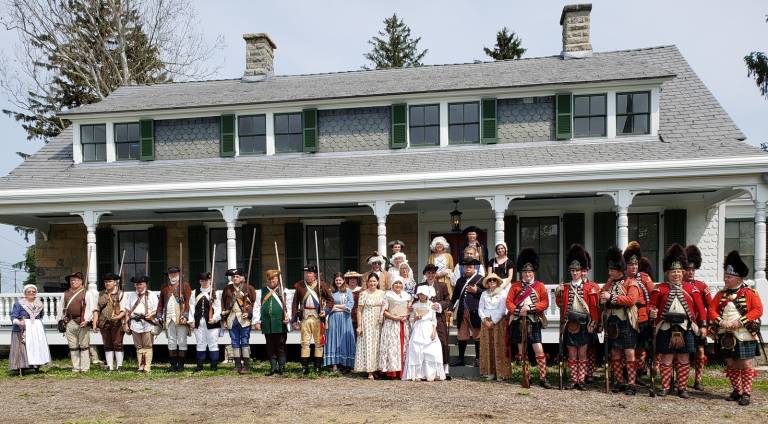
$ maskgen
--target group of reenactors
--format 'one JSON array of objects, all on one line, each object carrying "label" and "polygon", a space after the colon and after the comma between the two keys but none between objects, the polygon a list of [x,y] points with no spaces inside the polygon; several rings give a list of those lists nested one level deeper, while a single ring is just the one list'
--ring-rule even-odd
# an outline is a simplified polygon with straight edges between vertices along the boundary
[{"label": "group of reenactors", "polygon": [[[600,344],[598,335],[602,332],[606,383],[614,393],[636,394],[643,375],[660,376],[661,389],[649,388],[654,395],[665,396],[675,391],[680,398],[688,398],[688,379],[692,362],[694,366],[694,389],[702,390],[702,374],[708,359],[704,349],[710,336],[727,364],[725,372],[734,389],[727,399],[749,405],[754,375],[752,359],[759,354],[761,303],[758,293],[744,283],[750,270],[736,251],[730,252],[724,262],[725,287],[712,297],[707,284],[695,278],[703,259],[697,246],[672,245],[663,256],[664,279],[655,284],[651,277],[650,262],[643,256],[638,243],[632,241],[624,251],[614,247],[606,251],[607,282],[601,286],[586,277],[593,263],[584,247],[575,243],[566,254],[571,281],[559,284],[554,295],[560,311],[560,340],[570,373],[567,389],[586,390],[586,384],[593,380]],[[227,270],[228,283],[218,300],[209,272],[198,275],[199,288],[194,290],[182,279],[178,267],[171,267],[158,296],[148,294],[148,276],[131,278],[135,290],[125,293],[120,289],[120,276],[110,273],[103,276],[104,288],[94,301],[85,292],[81,272],[65,277],[71,288],[64,294],[65,330],[75,371],[88,371],[89,328],[101,333],[108,370],[120,370],[123,363],[123,334],[132,335],[141,372],[151,371],[153,337],[165,331],[168,341],[170,371],[183,371],[189,334],[195,333],[197,370],[202,370],[207,358],[215,371],[219,360],[218,336],[225,328],[229,333],[236,373],[250,372],[250,335],[252,328],[264,333],[270,366],[269,375],[284,373],[286,362],[286,338],[290,325],[301,332],[301,368],[308,374],[312,356],[316,371],[322,367],[325,308],[334,301],[328,286],[321,282],[315,264],[304,266],[304,279],[294,284],[290,320],[279,270],[267,270],[260,298],[260,316],[254,316],[257,290],[247,282],[242,268]],[[529,346],[534,353],[541,386],[551,388],[547,378],[547,363],[541,333],[546,324],[545,312],[549,307],[549,296],[544,283],[536,279],[538,256],[532,249],[522,249],[516,261],[518,280],[510,284],[506,300],[510,347],[517,346],[519,353]],[[463,345],[473,338],[472,302],[453,302]],[[455,286],[453,297],[480,295],[470,275]],[[436,267],[430,264],[425,271],[426,284],[434,284]],[[463,267],[471,269],[481,263],[475,258],[464,258]]]}]

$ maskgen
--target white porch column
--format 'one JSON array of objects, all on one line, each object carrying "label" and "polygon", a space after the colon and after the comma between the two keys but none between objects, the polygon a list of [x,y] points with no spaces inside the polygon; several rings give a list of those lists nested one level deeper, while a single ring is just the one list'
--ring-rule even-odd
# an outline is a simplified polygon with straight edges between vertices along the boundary
[{"label": "white porch column", "polygon": [[110,213],[109,211],[105,211],[83,210],[85,211],[72,212],[71,215],[77,215],[82,218],[87,231],[86,241],[87,255],[87,272],[88,285],[87,290],[90,292],[96,292],[98,279],[97,272],[97,257],[96,230],[99,220],[102,215]]},{"label": "white porch column", "polygon": [[598,192],[597,195],[609,195],[614,201],[617,214],[617,247],[622,250],[625,249],[629,242],[628,238],[628,210],[635,196],[642,193],[647,193],[649,190],[633,190],[621,189],[621,190],[605,192]]},{"label": "white porch column", "polygon": [[763,287],[760,293],[764,296],[768,291],[768,287],[765,287],[768,282],[766,278],[766,201],[758,198],[755,202],[755,239],[754,278],[758,288]]},{"label": "white porch column", "polygon": [[404,203],[404,201],[392,201],[376,200],[378,201],[367,203],[359,203],[360,206],[366,206],[371,207],[377,219],[377,250],[380,255],[387,256],[387,239],[386,220],[391,208],[395,205]]},{"label": "white porch column", "polygon": [[525,196],[519,195],[514,195],[494,194],[496,195],[485,197],[477,197],[476,200],[484,200],[490,203],[495,215],[495,241],[492,249],[495,249],[495,246],[505,241],[505,228],[504,219],[507,207],[513,199],[522,198]]},{"label": "white porch column", "polygon": [[232,269],[237,267],[236,231],[235,229],[237,220],[241,211],[249,207],[242,207],[231,205],[227,205],[220,208],[208,208],[211,210],[216,210],[220,212],[226,224],[227,230],[226,234],[227,238],[227,268]]}]

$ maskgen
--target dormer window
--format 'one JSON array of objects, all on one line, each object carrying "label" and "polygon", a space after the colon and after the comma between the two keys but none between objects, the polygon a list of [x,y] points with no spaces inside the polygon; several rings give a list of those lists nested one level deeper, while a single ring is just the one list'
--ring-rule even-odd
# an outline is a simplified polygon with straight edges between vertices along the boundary
[{"label": "dormer window", "polygon": [[574,137],[606,137],[606,118],[607,114],[606,99],[606,95],[601,94],[597,95],[573,95],[573,133]]},{"label": "dormer window", "polygon": [[116,156],[117,160],[140,160],[140,129],[138,121],[133,123],[123,123],[115,124],[114,131]]},{"label": "dormer window", "polygon": [[83,158],[83,162],[106,162],[106,124],[96,124],[94,125],[80,125],[80,141],[82,146]]},{"label": "dormer window", "polygon": [[410,137],[410,146],[436,146],[440,144],[440,130],[439,105],[419,105],[411,106],[409,115]]},{"label": "dormer window", "polygon": [[279,153],[303,152],[302,113],[284,113],[282,114],[275,114],[274,119],[275,151]]},{"label": "dormer window", "polygon": [[616,129],[617,135],[638,135],[650,133],[650,92],[637,92],[633,93],[618,93],[616,97]]},{"label": "dormer window", "polygon": [[239,151],[241,155],[250,154],[266,154],[266,115],[255,115],[253,116],[242,116],[238,117],[238,127]]},{"label": "dormer window", "polygon": [[448,105],[449,111],[449,144],[471,144],[480,142],[479,107],[479,102],[469,102],[465,103],[454,103]]}]

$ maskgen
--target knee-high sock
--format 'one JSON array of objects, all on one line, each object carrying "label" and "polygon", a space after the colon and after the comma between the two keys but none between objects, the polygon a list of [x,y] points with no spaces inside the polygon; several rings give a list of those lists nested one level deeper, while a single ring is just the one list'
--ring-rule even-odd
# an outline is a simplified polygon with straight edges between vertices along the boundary
[{"label": "knee-high sock", "polygon": [[579,365],[579,361],[574,359],[568,359],[568,365],[570,372],[570,379],[571,383],[575,384],[579,382],[580,374]]},{"label": "knee-high sock", "polygon": [[588,360],[583,360],[579,361],[577,366],[579,370],[579,383],[585,383],[586,373],[590,363],[591,362],[587,359]]},{"label": "knee-high sock", "polygon": [[742,395],[751,395],[752,391],[753,381],[755,375],[755,371],[751,368],[743,369],[739,370],[740,372],[740,380],[741,382],[740,387]]},{"label": "knee-high sock", "polygon": [[586,372],[586,375],[590,376],[590,377],[594,375],[594,371],[596,367],[597,356],[595,350],[590,348],[587,353],[587,364],[585,372]]},{"label": "knee-high sock", "polygon": [[475,359],[479,361],[481,356],[480,355],[480,342],[479,340],[475,340],[474,342],[475,350]]},{"label": "knee-high sock", "polygon": [[638,364],[638,362],[636,361],[629,362],[629,360],[626,365],[627,369],[627,374],[628,384],[633,385],[636,383],[636,376]]},{"label": "knee-high sock", "polygon": [[536,356],[537,367],[538,367],[539,372],[540,380],[546,380],[547,372],[546,355],[541,355],[543,356]]},{"label": "knee-high sock", "polygon": [[198,350],[197,352],[196,350],[196,361],[198,365],[202,365],[204,363],[206,356],[206,351],[202,351]]},{"label": "knee-high sock", "polygon": [[678,390],[684,390],[687,388],[689,372],[690,372],[690,363],[686,362],[687,363],[677,363],[676,369],[677,375],[677,386]]},{"label": "knee-high sock", "polygon": [[72,365],[72,370],[76,372],[81,370],[80,369],[80,351],[78,350],[70,350],[70,354]]},{"label": "knee-high sock", "polygon": [[86,372],[84,371],[89,371],[90,367],[90,353],[88,348],[84,348],[79,351],[80,363],[80,370]]},{"label": "knee-high sock", "polygon": [[706,355],[702,355],[701,357],[696,358],[696,366],[695,370],[694,377],[695,382],[701,383],[702,379],[703,371],[708,359]]},{"label": "knee-high sock", "polygon": [[118,368],[122,367],[123,362],[124,358],[124,352],[122,351],[115,351],[114,353],[116,360],[116,367]]},{"label": "knee-high sock", "polygon": [[114,370],[113,351],[105,351],[105,359],[109,370]]},{"label": "knee-high sock", "polygon": [[660,363],[659,366],[662,382],[662,389],[669,390],[671,386],[672,374],[672,364],[666,364]]},{"label": "knee-high sock", "polygon": [[213,363],[218,363],[219,359],[219,351],[217,350],[215,351],[210,351],[210,362]]},{"label": "knee-high sock", "polygon": [[732,387],[733,391],[740,393],[741,391],[741,381],[740,370],[732,368],[726,368],[724,372],[727,377],[728,377]]},{"label": "knee-high sock", "polygon": [[458,341],[459,359],[462,363],[464,360],[466,350],[467,342],[467,341]]},{"label": "knee-high sock", "polygon": [[622,384],[624,381],[623,375],[622,360],[620,359],[611,359],[611,371],[614,377],[614,381],[618,384]]}]

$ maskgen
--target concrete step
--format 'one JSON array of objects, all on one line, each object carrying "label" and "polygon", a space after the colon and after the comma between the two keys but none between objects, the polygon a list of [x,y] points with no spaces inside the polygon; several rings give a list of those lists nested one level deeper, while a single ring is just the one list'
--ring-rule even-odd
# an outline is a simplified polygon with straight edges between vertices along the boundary
[{"label": "concrete step", "polygon": [[[475,348],[474,344],[468,344],[466,348],[465,355],[466,358],[470,358],[474,359],[476,355]],[[459,353],[458,349],[458,345],[452,345],[454,344],[450,345],[449,346],[450,356],[453,357],[458,357]]]},{"label": "concrete step", "polygon": [[464,366],[459,367],[450,367],[450,374],[452,378],[480,378],[480,367]]}]

